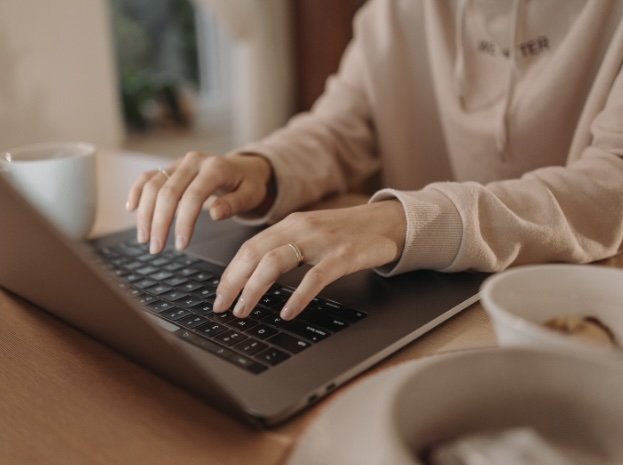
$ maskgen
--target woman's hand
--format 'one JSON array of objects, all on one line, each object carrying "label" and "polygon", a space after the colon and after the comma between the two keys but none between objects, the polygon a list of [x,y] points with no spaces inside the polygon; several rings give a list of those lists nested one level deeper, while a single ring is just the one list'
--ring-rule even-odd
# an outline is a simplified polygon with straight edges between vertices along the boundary
[{"label": "woman's hand", "polygon": [[159,253],[163,248],[176,212],[177,216],[175,228],[175,247],[179,250],[184,249],[189,242],[194,230],[195,223],[205,201],[213,194],[220,194],[210,207],[210,215],[215,220],[225,219],[243,212],[267,210],[273,200],[274,192],[269,192],[273,175],[270,163],[261,156],[242,154],[234,154],[223,157],[211,156],[195,152],[190,152],[166,169],[165,173],[155,170],[143,174],[131,188],[126,207],[129,212],[138,209],[137,222],[137,238],[140,243],[150,242],[150,253]]},{"label": "woman's hand", "polygon": [[230,307],[237,296],[242,292],[232,312],[239,318],[248,316],[264,293],[273,285],[280,276],[296,267],[301,259],[296,249],[303,255],[302,261],[313,266],[308,272],[281,311],[281,319],[288,320],[298,315],[325,286],[343,276],[359,270],[380,266],[396,261],[402,253],[406,231],[406,220],[403,207],[396,199],[342,209],[295,213],[271,227],[263,231],[244,243],[223,274],[217,292],[214,311],[221,312]]}]

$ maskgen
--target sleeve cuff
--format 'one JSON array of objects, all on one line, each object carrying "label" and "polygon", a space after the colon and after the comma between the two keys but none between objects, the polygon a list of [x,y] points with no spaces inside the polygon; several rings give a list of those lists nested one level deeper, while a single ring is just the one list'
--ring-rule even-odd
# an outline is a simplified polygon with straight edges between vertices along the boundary
[{"label": "sleeve cuff", "polygon": [[369,203],[392,199],[396,199],[400,201],[405,211],[407,226],[404,249],[399,261],[374,269],[379,275],[387,277],[418,269],[430,269],[442,271],[450,266],[458,253],[463,238],[463,225],[460,215],[452,201],[444,194],[433,187],[428,187],[422,190],[412,192],[384,189],[377,192],[371,197]]}]

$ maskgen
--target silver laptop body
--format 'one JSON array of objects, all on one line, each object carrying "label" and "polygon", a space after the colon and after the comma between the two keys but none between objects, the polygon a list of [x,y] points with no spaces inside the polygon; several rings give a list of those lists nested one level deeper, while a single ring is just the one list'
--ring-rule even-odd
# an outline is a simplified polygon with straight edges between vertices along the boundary
[{"label": "silver laptop body", "polygon": [[[255,425],[264,427],[277,425],[476,301],[479,287],[485,275],[477,273],[446,274],[429,271],[410,272],[393,278],[382,278],[371,271],[359,272],[341,279],[326,288],[320,296],[368,314],[364,318],[277,365],[256,375],[216,356],[181,337],[180,327],[148,313],[94,262],[93,246],[110,246],[134,237],[135,231],[127,231],[100,238],[90,243],[69,240],[50,224],[13,187],[6,175],[0,174],[0,286],[45,310],[131,359],[219,408]],[[231,221],[213,222],[204,214],[196,229],[195,240],[188,249],[188,255],[211,261],[219,269],[228,262],[242,242],[258,231]],[[302,267],[284,276],[280,283],[295,287],[307,268]]]}]

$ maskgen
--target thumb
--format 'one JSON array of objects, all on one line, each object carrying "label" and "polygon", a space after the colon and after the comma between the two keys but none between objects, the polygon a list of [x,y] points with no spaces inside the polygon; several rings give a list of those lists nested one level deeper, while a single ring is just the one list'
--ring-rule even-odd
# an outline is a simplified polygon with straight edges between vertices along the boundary
[{"label": "thumb", "polygon": [[211,218],[216,221],[228,218],[255,208],[262,200],[256,191],[250,189],[243,184],[239,189],[219,196],[209,208]]}]

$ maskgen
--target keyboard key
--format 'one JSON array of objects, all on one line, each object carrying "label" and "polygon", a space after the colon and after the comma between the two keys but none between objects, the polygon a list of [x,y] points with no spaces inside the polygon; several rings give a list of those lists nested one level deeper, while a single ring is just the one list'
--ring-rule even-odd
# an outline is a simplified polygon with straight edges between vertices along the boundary
[{"label": "keyboard key", "polygon": [[229,329],[225,326],[218,323],[208,322],[207,324],[199,327],[195,329],[200,335],[206,336],[213,337]]},{"label": "keyboard key", "polygon": [[142,267],[143,265],[142,263],[134,261],[135,262],[125,263],[127,264],[123,265],[123,268],[129,271],[133,271],[137,269]]},{"label": "keyboard key", "polygon": [[185,283],[188,281],[186,278],[175,276],[174,276],[169,279],[165,280],[165,284],[169,285],[170,286],[175,287]]},{"label": "keyboard key", "polygon": [[124,276],[123,275],[123,280],[124,280],[129,283],[134,283],[143,279],[143,277],[137,274],[131,273]]},{"label": "keyboard key", "polygon": [[184,318],[177,321],[178,324],[187,328],[192,329],[197,327],[210,321],[200,316],[192,315],[188,317]]},{"label": "keyboard key", "polygon": [[217,356],[231,363],[252,373],[257,374],[261,373],[267,369],[267,367],[255,361],[234,352],[210,340],[204,339],[186,330],[179,330],[176,333],[180,338],[201,348],[212,354]]},{"label": "keyboard key", "polygon": [[236,318],[234,319],[229,321],[227,324],[231,327],[235,329],[244,331],[252,327],[257,325],[258,323],[254,321],[247,318],[243,319]]},{"label": "keyboard key", "polygon": [[133,285],[134,287],[142,290],[146,290],[151,287],[157,284],[155,281],[148,279],[142,279],[144,280],[134,282]]},{"label": "keyboard key", "polygon": [[282,286],[277,286],[271,290],[268,294],[281,297],[284,301],[287,301],[290,297],[294,291],[294,289]]},{"label": "keyboard key", "polygon": [[312,345],[308,342],[290,335],[286,333],[279,333],[266,340],[271,344],[279,347],[291,353],[298,353],[306,349]]},{"label": "keyboard key", "polygon": [[249,356],[252,356],[264,350],[270,346],[262,342],[250,338],[237,344],[234,349]]},{"label": "keyboard key", "polygon": [[203,288],[202,284],[192,281],[187,282],[181,285],[177,286],[177,288],[186,292],[192,292]]},{"label": "keyboard key", "polygon": [[310,304],[308,307],[311,308],[317,308],[330,314],[346,320],[350,322],[355,322],[360,320],[366,316],[367,314],[358,310],[353,309],[331,301],[325,300],[320,300],[319,302]]},{"label": "keyboard key", "polygon": [[219,322],[224,323],[234,319],[235,317],[232,313],[231,311],[224,311],[226,312],[218,313],[213,313],[211,316],[212,319]]},{"label": "keyboard key", "polygon": [[174,275],[170,272],[164,271],[159,271],[157,272],[149,275],[150,278],[155,280],[158,281],[163,281],[173,276]]},{"label": "keyboard key", "polygon": [[255,374],[260,374],[268,368],[263,365],[245,357],[234,353],[234,354],[226,358],[234,364],[251,372]]},{"label": "keyboard key", "polygon": [[145,266],[147,267],[140,268],[135,271],[138,275],[139,274],[143,276],[147,276],[150,275],[159,271],[158,268],[151,266]]},{"label": "keyboard key", "polygon": [[239,332],[233,330],[229,330],[218,335],[213,339],[228,346],[232,346],[245,339],[248,337]]},{"label": "keyboard key", "polygon": [[188,267],[193,265],[202,261],[201,259],[184,255],[185,254],[181,254],[181,257],[177,258],[176,261]]},{"label": "keyboard key", "polygon": [[187,278],[200,271],[195,268],[191,267],[187,267],[178,270],[177,273],[179,275]]},{"label": "keyboard key", "polygon": [[273,314],[261,320],[263,324],[268,324],[275,327],[281,327],[288,323],[288,321],[282,320],[278,314]]},{"label": "keyboard key", "polygon": [[256,320],[262,320],[262,319],[274,314],[275,312],[265,307],[260,306],[256,306],[253,311],[249,314],[249,318]]},{"label": "keyboard key", "polygon": [[163,257],[159,257],[149,263],[152,264],[150,265],[160,268],[170,263],[171,262],[167,259]]},{"label": "keyboard key", "polygon": [[182,307],[186,308],[190,308],[202,303],[204,302],[202,300],[192,296],[189,296],[184,298],[177,301],[176,300],[176,304]]},{"label": "keyboard key", "polygon": [[274,366],[288,359],[290,355],[278,349],[273,348],[269,348],[255,356],[257,360],[268,364]]},{"label": "keyboard key", "polygon": [[204,299],[208,299],[212,300],[215,296],[216,295],[216,291],[210,288],[205,287],[201,287],[192,292],[192,295]]},{"label": "keyboard key", "polygon": [[195,281],[202,282],[210,280],[216,278],[213,274],[205,272],[200,272],[191,276],[191,278]]},{"label": "keyboard key", "polygon": [[131,262],[131,259],[126,257],[119,257],[121,258],[117,258],[110,261],[113,265],[119,267]]},{"label": "keyboard key", "polygon": [[139,300],[139,304],[147,306],[146,305],[157,300],[157,297],[156,297],[152,295],[146,294],[142,296],[141,296]]},{"label": "keyboard key", "polygon": [[286,300],[280,296],[274,295],[268,295],[263,296],[258,303],[264,306],[272,308],[277,308],[277,310],[281,310]]},{"label": "keyboard key", "polygon": [[160,300],[156,300],[146,305],[151,310],[156,313],[160,313],[170,309],[174,308],[174,305],[172,303]]},{"label": "keyboard key", "polygon": [[166,318],[171,320],[176,321],[187,316],[191,314],[190,312],[184,309],[178,308],[177,307],[170,310],[160,313],[160,315],[165,317]]},{"label": "keyboard key", "polygon": [[131,247],[123,245],[119,245],[121,246],[116,247],[116,252],[122,255],[135,258],[144,254],[144,250],[140,248],[136,247]]},{"label": "keyboard key", "polygon": [[301,313],[297,318],[334,332],[340,331],[349,325],[347,321],[325,312],[318,309],[310,309],[308,308]]},{"label": "keyboard key", "polygon": [[324,339],[331,334],[327,331],[310,324],[300,321],[292,321],[287,324],[283,328],[312,342],[318,342]]},{"label": "keyboard key", "polygon": [[198,314],[203,315],[209,315],[213,313],[213,303],[209,302],[204,302],[190,308],[191,311]]},{"label": "keyboard key", "polygon": [[251,328],[245,332],[249,335],[255,337],[259,339],[265,339],[277,333],[279,331],[276,329],[262,324],[258,324],[258,325]]},{"label": "keyboard key", "polygon": [[161,294],[160,297],[169,301],[173,301],[174,302],[181,299],[188,298],[189,296],[188,294],[181,291],[175,289],[168,292]]},{"label": "keyboard key", "polygon": [[149,293],[155,295],[159,295],[167,293],[173,290],[170,286],[168,286],[160,284],[157,284],[153,286],[146,289],[145,290]]},{"label": "keyboard key", "polygon": [[175,272],[185,267],[184,265],[179,263],[173,262],[174,263],[170,263],[163,268],[167,271],[174,272]]}]

